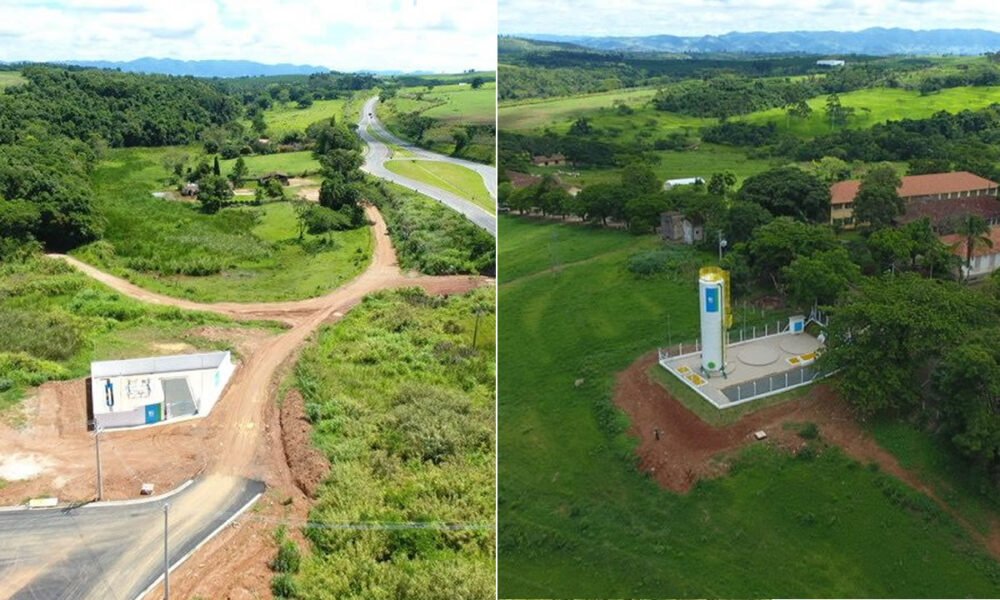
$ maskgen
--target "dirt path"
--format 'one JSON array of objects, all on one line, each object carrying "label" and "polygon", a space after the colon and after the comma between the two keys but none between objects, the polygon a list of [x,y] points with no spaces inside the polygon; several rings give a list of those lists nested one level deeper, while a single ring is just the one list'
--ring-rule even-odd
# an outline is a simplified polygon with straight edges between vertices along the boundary
[{"label": "dirt path", "polygon": [[728,471],[730,457],[740,448],[755,442],[753,433],[763,429],[772,441],[795,453],[806,444],[793,429],[784,427],[788,423],[816,423],[824,440],[843,449],[849,456],[863,463],[876,463],[882,471],[891,474],[932,499],[1000,561],[1000,521],[994,519],[989,536],[981,533],[941,498],[915,473],[904,468],[892,454],[883,448],[859,426],[848,405],[826,384],[815,385],[807,396],[754,412],[730,425],[716,428],[706,423],[677,400],[661,385],[651,379],[649,369],[658,362],[655,351],[642,357],[617,376],[613,402],[629,415],[632,424],[628,433],[641,441],[636,451],[640,459],[640,469],[650,473],[662,486],[681,493],[688,492],[698,479],[723,475]]},{"label": "dirt path", "polygon": [[[302,345],[322,324],[336,322],[367,295],[380,290],[417,286],[432,294],[464,293],[494,280],[470,276],[434,277],[407,274],[400,271],[384,220],[373,206],[365,209],[372,222],[375,245],[371,266],[354,280],[324,296],[300,301],[268,303],[200,303],[171,297],[146,290],[71,257],[55,255],[117,291],[138,300],[190,310],[209,311],[237,319],[281,320],[291,325],[284,333],[261,340],[248,353],[212,413],[207,418],[134,431],[107,432],[102,439],[102,451],[120,458],[118,467],[106,459],[106,497],[134,497],[140,481],[156,481],[160,493],[199,473],[228,482],[230,475],[264,480],[270,490],[258,507],[210,542],[171,576],[171,587],[179,597],[244,598],[270,597],[268,561],[273,551],[272,534],[279,521],[305,521],[310,503],[296,486],[284,452],[275,394],[281,375],[293,364]],[[59,467],[51,471],[76,483],[64,489],[63,498],[72,497],[71,489],[86,498],[94,488],[92,437],[85,431],[85,394],[81,380],[44,385],[39,392],[36,415],[29,415],[27,428],[0,427],[0,453],[17,447],[42,459],[55,456]],[[220,486],[198,501],[201,506],[216,505],[229,488]],[[172,521],[175,511],[199,511],[197,504],[172,508]],[[52,487],[53,477],[38,477],[38,487]],[[162,458],[167,452],[178,459],[165,469]],[[152,590],[148,598],[162,597],[162,590]],[[177,513],[178,522],[186,515]]]}]

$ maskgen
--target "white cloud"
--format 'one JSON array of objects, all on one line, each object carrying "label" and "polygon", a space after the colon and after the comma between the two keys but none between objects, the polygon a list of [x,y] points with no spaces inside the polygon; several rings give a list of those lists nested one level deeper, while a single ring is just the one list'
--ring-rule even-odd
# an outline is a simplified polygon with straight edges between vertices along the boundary
[{"label": "white cloud", "polygon": [[379,0],[351,3],[316,0],[121,0],[0,0],[0,60],[128,60],[147,56],[184,59],[243,59],[269,63],[285,62],[320,65],[339,70],[413,70],[458,71],[470,68],[489,69],[496,67],[496,0]]},{"label": "white cloud", "polygon": [[785,0],[620,0],[612,2],[605,0],[499,0],[499,31],[504,34],[525,33],[607,36],[634,36],[663,34],[688,36],[717,35],[734,31],[857,30],[873,27],[898,27],[914,29],[973,28],[1000,30],[1000,11],[996,11],[993,2],[982,0],[801,0],[793,2]]}]

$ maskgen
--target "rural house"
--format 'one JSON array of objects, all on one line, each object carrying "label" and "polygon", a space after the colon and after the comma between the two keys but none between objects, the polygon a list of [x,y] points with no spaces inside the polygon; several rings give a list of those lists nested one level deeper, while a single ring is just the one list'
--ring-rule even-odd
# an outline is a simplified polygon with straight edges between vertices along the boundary
[{"label": "rural house", "polygon": [[941,237],[941,241],[952,248],[953,253],[963,261],[961,268],[963,277],[972,278],[984,276],[1000,269],[1000,226],[993,226],[990,230],[988,237],[992,243],[992,247],[985,244],[977,244],[972,252],[971,268],[964,264],[966,257],[966,238],[958,234],[952,234]]},{"label": "rural house", "polygon": [[678,186],[685,185],[703,185],[705,182],[703,178],[699,177],[692,177],[688,178],[667,179],[661,188],[665,191],[670,190]]},{"label": "rural house", "polygon": [[[997,198],[998,183],[965,171],[917,175],[902,177],[898,193],[908,206],[915,202],[938,201],[984,197]],[[849,180],[835,183],[831,187],[831,224],[849,227],[854,226],[853,207],[854,200],[860,188],[861,180]]]},{"label": "rural house", "polygon": [[567,161],[565,156],[557,153],[549,156],[545,155],[535,155],[532,159],[534,165],[539,166],[561,166],[565,165]]},{"label": "rural house", "polygon": [[690,245],[702,240],[704,237],[704,227],[702,223],[693,221],[684,216],[681,212],[678,211],[662,212],[660,216],[661,222],[659,231],[663,239],[670,241],[682,241],[686,244]]}]

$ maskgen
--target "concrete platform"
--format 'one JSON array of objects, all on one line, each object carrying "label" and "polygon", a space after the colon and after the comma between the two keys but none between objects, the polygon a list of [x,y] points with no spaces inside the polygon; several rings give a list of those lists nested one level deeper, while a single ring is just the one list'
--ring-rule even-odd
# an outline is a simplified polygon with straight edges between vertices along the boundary
[{"label": "concrete platform", "polygon": [[823,344],[817,338],[804,333],[782,333],[730,345],[726,355],[727,367],[725,375],[714,375],[707,377],[701,371],[701,354],[695,353],[661,359],[660,364],[716,406],[723,408],[789,389],[809,382],[818,375],[811,366]]}]

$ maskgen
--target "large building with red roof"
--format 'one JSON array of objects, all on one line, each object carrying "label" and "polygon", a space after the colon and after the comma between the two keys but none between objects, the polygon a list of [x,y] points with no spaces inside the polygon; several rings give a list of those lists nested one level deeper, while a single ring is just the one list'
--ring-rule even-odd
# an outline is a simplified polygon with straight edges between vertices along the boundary
[{"label": "large building with red roof", "polygon": [[[898,192],[907,204],[953,201],[953,200],[975,198],[997,198],[1000,184],[966,171],[916,175],[902,177]],[[831,224],[850,227],[855,225],[853,214],[853,203],[861,185],[861,180],[850,180],[836,183],[831,186]]]}]

